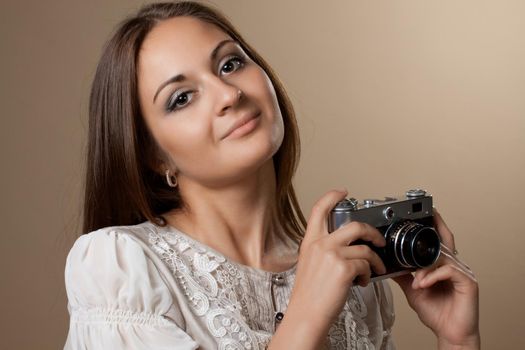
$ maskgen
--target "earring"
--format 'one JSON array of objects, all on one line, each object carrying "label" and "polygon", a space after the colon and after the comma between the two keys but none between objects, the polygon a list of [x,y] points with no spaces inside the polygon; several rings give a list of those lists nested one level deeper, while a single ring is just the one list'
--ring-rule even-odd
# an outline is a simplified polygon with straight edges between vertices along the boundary
[{"label": "earring", "polygon": [[[165,171],[166,179],[166,180],[169,186],[175,188],[173,187],[177,187],[178,184],[176,176],[170,174],[170,170],[169,169]],[[173,181],[173,179],[174,177],[175,181]]]}]

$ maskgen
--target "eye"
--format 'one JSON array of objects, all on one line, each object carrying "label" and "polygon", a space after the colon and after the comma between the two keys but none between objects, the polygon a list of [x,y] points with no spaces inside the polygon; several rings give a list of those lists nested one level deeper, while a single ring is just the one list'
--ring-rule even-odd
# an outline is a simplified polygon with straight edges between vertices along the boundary
[{"label": "eye", "polygon": [[243,59],[237,56],[232,56],[234,57],[229,57],[222,65],[220,69],[220,73],[223,74],[229,74],[236,71],[244,66],[245,63]]},{"label": "eye", "polygon": [[175,93],[168,101],[166,108],[167,112],[172,112],[179,109],[183,108],[190,103],[190,102],[193,98],[193,94],[195,94],[191,91],[185,91],[183,92]]}]

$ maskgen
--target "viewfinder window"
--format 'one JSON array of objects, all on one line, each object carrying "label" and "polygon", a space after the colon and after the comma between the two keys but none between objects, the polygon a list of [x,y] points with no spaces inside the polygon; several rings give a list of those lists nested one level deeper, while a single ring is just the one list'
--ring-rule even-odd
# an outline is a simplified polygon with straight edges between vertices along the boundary
[{"label": "viewfinder window", "polygon": [[413,203],[412,206],[412,212],[414,213],[421,212],[422,210],[422,202],[416,202],[418,203]]}]

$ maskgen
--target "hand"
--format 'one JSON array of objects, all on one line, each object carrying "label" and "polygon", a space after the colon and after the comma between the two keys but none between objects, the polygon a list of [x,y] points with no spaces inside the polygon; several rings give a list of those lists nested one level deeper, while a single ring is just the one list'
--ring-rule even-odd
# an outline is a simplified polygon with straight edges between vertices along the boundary
[{"label": "hand", "polygon": [[479,299],[478,284],[472,272],[468,266],[458,260],[455,254],[455,245],[453,235],[444,222],[438,212],[434,210],[434,217],[435,225],[442,241],[442,253],[434,267],[416,271],[414,277],[410,274],[392,278],[399,284],[406,296],[409,304],[416,312],[423,323],[431,329],[437,336],[440,349],[459,347],[460,348],[479,349]]},{"label": "hand", "polygon": [[330,191],[321,198],[314,206],[307,224],[307,229],[299,253],[295,283],[290,300],[290,304],[306,306],[308,316],[312,314],[313,319],[330,324],[340,313],[348,296],[349,289],[355,280],[360,286],[365,286],[369,283],[372,268],[378,275],[386,272],[385,266],[380,258],[371,248],[364,244],[354,245],[348,245],[359,239],[371,242],[377,246],[385,246],[384,237],[373,227],[363,223],[353,222],[340,227],[329,235],[327,221],[330,212],[340,200],[344,199],[347,194],[347,191]]}]

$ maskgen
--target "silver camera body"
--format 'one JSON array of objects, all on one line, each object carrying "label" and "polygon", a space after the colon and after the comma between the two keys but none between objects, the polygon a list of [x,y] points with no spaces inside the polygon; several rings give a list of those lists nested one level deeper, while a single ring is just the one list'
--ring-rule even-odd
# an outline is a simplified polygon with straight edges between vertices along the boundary
[{"label": "silver camera body", "polygon": [[332,210],[327,221],[330,234],[347,223],[355,221],[369,224],[375,227],[384,235],[386,242],[386,247],[377,247],[368,242],[360,240],[351,244],[366,244],[380,256],[387,270],[386,274],[378,275],[372,272],[371,281],[375,281],[404,274],[413,271],[418,268],[424,268],[433,265],[440,255],[440,238],[434,227],[433,216],[433,205],[432,196],[420,189],[411,189],[401,196],[395,197],[386,197],[382,199],[366,199],[361,202],[353,198],[346,199],[338,203]]}]

